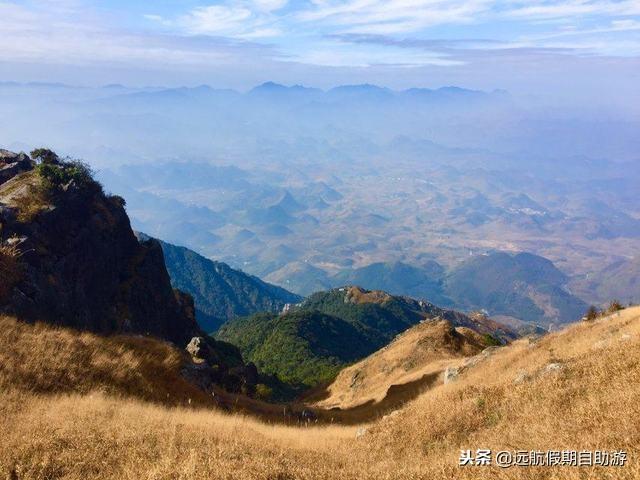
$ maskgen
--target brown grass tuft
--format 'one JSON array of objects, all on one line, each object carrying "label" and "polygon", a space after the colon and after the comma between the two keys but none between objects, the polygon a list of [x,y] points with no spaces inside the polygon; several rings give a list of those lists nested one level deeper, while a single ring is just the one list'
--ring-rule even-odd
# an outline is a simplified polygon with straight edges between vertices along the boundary
[{"label": "brown grass tuft", "polygon": [[104,337],[67,328],[58,328],[42,323],[30,324],[8,317],[0,317],[0,388],[23,391],[27,394],[62,393],[75,393],[86,394],[93,391],[101,391],[111,395],[133,397],[149,401],[170,404],[185,404],[190,397],[194,403],[210,404],[208,397],[181,377],[180,370],[186,360],[182,353],[170,344],[155,339],[139,336],[118,336]]},{"label": "brown grass tuft", "polygon": [[9,298],[14,287],[22,278],[23,272],[23,267],[19,259],[20,253],[16,246],[12,245],[0,244],[0,302],[6,302]]}]

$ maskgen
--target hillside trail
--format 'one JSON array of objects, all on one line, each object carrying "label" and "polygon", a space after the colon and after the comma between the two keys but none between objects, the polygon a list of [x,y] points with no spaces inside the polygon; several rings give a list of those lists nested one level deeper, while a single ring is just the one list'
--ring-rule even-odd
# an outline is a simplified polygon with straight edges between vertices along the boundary
[{"label": "hillside trail", "polygon": [[218,401],[224,408],[233,412],[251,415],[268,422],[288,424],[331,424],[354,425],[370,423],[394,412],[427,391],[443,382],[444,369],[436,372],[427,373],[415,380],[406,383],[390,385],[383,399],[378,401],[370,400],[355,406],[346,408],[327,408],[319,407],[315,403],[328,394],[325,386],[316,389],[297,401],[277,404],[264,402],[241,395],[237,395],[220,392]]}]

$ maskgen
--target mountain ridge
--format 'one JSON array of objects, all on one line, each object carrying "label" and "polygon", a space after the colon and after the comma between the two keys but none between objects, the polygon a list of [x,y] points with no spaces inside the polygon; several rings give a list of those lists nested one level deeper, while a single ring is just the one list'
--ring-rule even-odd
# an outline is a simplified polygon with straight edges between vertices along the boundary
[{"label": "mountain ridge", "polygon": [[[300,302],[303,298],[280,287],[267,283],[257,277],[233,268],[225,263],[211,260],[185,247],[178,246],[157,239],[163,250],[165,262],[173,286],[192,295],[195,301],[196,317],[201,327],[208,333],[214,332],[225,322],[233,318],[261,312],[280,312],[287,304]],[[149,238],[146,234],[138,232],[139,238]]]},{"label": "mountain ridge", "polygon": [[216,333],[215,338],[237,345],[244,357],[256,364],[261,371],[274,376],[298,393],[333,379],[340,369],[384,347],[398,335],[421,322],[437,318],[446,320],[457,327],[473,329],[480,335],[497,343],[507,342],[518,337],[517,333],[507,327],[482,316],[471,317],[455,311],[442,309],[428,302],[390,295],[384,292],[366,290],[359,287],[349,286],[316,293],[281,314],[260,314],[228,321]]}]

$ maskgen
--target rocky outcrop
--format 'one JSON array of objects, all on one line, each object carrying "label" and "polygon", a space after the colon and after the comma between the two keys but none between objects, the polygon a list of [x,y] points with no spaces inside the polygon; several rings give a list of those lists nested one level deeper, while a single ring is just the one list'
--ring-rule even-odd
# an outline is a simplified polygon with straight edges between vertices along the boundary
[{"label": "rocky outcrop", "polygon": [[154,240],[139,241],[132,231],[122,198],[104,194],[101,187],[80,164],[57,161],[51,167],[69,170],[59,172],[62,183],[53,189],[33,161],[24,155],[0,151],[0,170],[5,173],[0,189],[0,253],[18,265],[20,275],[9,284],[4,276],[0,278],[0,287],[4,286],[5,294],[0,296],[0,314],[10,314],[24,321],[37,321],[105,334],[141,334],[161,338],[183,348],[196,336],[199,354],[205,355],[205,362],[191,361],[185,368],[185,376],[194,379],[201,386],[221,385],[233,391],[250,391],[257,380],[255,365],[245,365],[237,348],[206,336],[196,322],[194,302],[190,295],[172,288],[165,265],[162,246]]},{"label": "rocky outcrop", "polygon": [[186,351],[196,360],[205,361],[210,361],[213,355],[212,349],[204,337],[193,337],[186,347]]},{"label": "rocky outcrop", "polygon": [[17,154],[6,150],[0,149],[0,184],[2,184],[19,174],[31,170],[33,167],[33,163],[29,156],[22,152]]},{"label": "rocky outcrop", "polygon": [[[227,391],[252,395],[255,391],[255,386],[258,382],[259,376],[257,369],[253,363],[244,364],[236,348],[224,342],[215,341],[210,337],[193,337],[187,345],[185,349],[194,362],[183,369],[183,376],[207,391],[211,391],[215,385],[222,385]],[[226,369],[221,369],[219,365],[226,365]]]},{"label": "rocky outcrop", "polygon": [[[170,284],[160,245],[156,241],[139,242],[133,232],[121,198],[105,195],[95,181],[90,188],[74,188],[72,181],[58,195],[36,195],[34,190],[42,181],[34,167],[34,163],[26,155],[0,151],[0,168],[14,168],[0,187],[0,241],[14,246],[23,271],[22,280],[14,287],[9,299],[0,306],[0,311],[13,314],[25,320],[46,322],[101,333],[132,333],[156,336],[183,346],[193,337],[201,333],[193,313],[193,302],[183,294],[174,292]],[[20,209],[37,201],[43,204],[33,208],[38,213],[26,220]],[[15,191],[24,193],[16,198]]]},{"label": "rocky outcrop", "polygon": [[155,336],[183,345],[200,331],[195,320],[176,298],[170,284],[160,246],[154,241],[139,243],[133,234],[126,214],[119,200],[98,194],[87,197],[74,192],[64,196],[29,222],[18,221],[12,211],[4,211],[1,220],[3,238],[20,238],[18,246],[25,273],[23,281],[16,287],[10,300],[2,309],[26,320],[37,320],[102,333],[128,332]]}]

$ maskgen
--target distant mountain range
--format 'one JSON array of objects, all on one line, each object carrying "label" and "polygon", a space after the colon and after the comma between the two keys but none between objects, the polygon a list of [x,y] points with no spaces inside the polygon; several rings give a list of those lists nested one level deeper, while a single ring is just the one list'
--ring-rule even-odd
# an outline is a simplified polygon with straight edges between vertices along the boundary
[{"label": "distant mountain range", "polygon": [[[599,112],[550,110],[501,92],[483,92],[451,87],[395,91],[372,85],[345,85],[327,90],[267,83],[244,93],[205,86],[170,88],[156,86],[131,88],[115,85],[93,88],[40,84],[0,83],[0,115],[11,120],[2,130],[3,144],[26,150],[44,143],[54,144],[62,153],[91,161],[107,191],[126,197],[128,214],[135,229],[214,258],[301,295],[351,282],[351,270],[383,262],[395,270],[394,261],[421,270],[425,259],[434,259],[449,273],[470,256],[500,251],[530,252],[549,259],[568,276],[572,293],[590,303],[607,302],[604,292],[630,300],[627,290],[597,286],[598,272],[634,256],[640,245],[640,200],[634,195],[640,176],[638,120],[602,117]],[[402,267],[414,286],[403,280],[394,292],[424,297],[439,304],[455,300],[447,290],[438,291],[439,278],[419,272],[410,273]],[[549,309],[542,320],[556,322]]]},{"label": "distant mountain range", "polygon": [[[270,275],[269,279],[301,294],[299,295],[236,269],[222,262],[213,261],[187,248],[160,241],[173,286],[191,294],[196,302],[196,316],[202,328],[213,333],[227,320],[262,312],[279,313],[286,304],[300,303],[305,295],[311,295],[306,304],[316,297],[312,294],[345,285],[357,285],[367,289],[386,291],[393,295],[406,295],[448,308],[469,312],[484,311],[491,316],[519,328],[526,322],[545,326],[579,320],[587,308],[587,304],[565,287],[569,278],[545,258],[527,253],[512,254],[500,252],[474,256],[449,271],[432,259],[413,266],[402,262],[374,263],[365,267],[345,269],[333,276],[305,262],[293,262],[280,271]],[[633,264],[621,263],[614,272],[614,278],[628,279],[628,290],[633,292],[636,268]],[[601,277],[605,281],[609,278],[604,271]],[[289,203],[286,194],[282,201]]]},{"label": "distant mountain range", "polygon": [[[166,265],[173,287],[189,293],[195,300],[196,318],[201,328],[208,332],[214,332],[226,321],[237,317],[250,315],[259,312],[280,312],[286,304],[299,302],[303,298],[282,288],[266,283],[256,277],[235,269],[224,263],[210,260],[189,249],[158,240],[163,250]],[[140,239],[150,238],[142,233],[137,233]]]},{"label": "distant mountain range", "polygon": [[581,279],[576,280],[575,287],[581,290],[586,287],[587,291],[595,291],[598,301],[602,303],[606,303],[616,299],[624,303],[636,303],[640,302],[640,255],[630,259],[622,259],[607,266],[600,271]]},{"label": "distant mountain range", "polygon": [[[543,257],[527,253],[511,254],[503,252],[495,252],[484,255],[475,255],[448,271],[432,259],[419,265],[411,265],[401,262],[377,262],[364,267],[345,269],[332,276],[323,271],[308,264],[293,264],[269,276],[269,280],[286,285],[291,289],[304,294],[319,290],[347,284],[358,285],[368,289],[383,290],[396,295],[406,295],[427,300],[435,304],[464,311],[484,310],[492,317],[500,317],[506,322],[531,322],[545,325],[577,321],[586,310],[587,304],[567,289],[568,277]],[[635,268],[630,265],[626,267],[629,273],[621,278],[629,278],[629,290],[637,277]],[[625,268],[621,263],[620,270]]]},{"label": "distant mountain range", "polygon": [[269,81],[254,87],[245,93],[227,89],[218,89],[205,85],[190,87],[139,89],[139,91],[127,92],[126,87],[118,90],[126,90],[122,95],[132,95],[138,98],[149,98],[184,99],[216,95],[235,96],[244,95],[258,99],[274,99],[281,101],[286,98],[295,99],[315,100],[323,98],[335,100],[354,100],[370,99],[377,100],[401,97],[405,97],[415,100],[450,100],[461,99],[468,101],[492,97],[506,99],[509,95],[505,90],[496,90],[492,92],[487,92],[456,87],[444,87],[436,89],[420,88],[415,88],[399,91],[370,84],[341,85],[325,90],[298,85],[288,86]]},{"label": "distant mountain range", "polygon": [[493,254],[476,256],[456,268],[445,277],[444,290],[456,306],[465,310],[474,309],[485,309],[493,317],[508,317],[525,321],[545,324],[570,322],[579,320],[586,310],[587,304],[564,288],[569,278],[548,260],[542,257],[527,253],[511,254],[499,252]]}]

